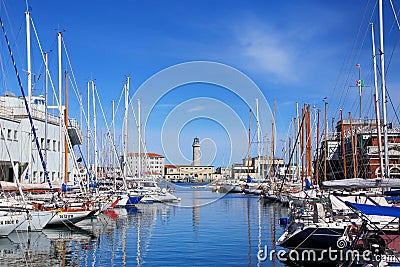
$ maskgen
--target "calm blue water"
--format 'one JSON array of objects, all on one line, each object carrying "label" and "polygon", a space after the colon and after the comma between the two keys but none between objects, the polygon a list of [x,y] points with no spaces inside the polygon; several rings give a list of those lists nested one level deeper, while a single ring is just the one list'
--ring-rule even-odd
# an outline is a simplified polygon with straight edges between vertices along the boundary
[{"label": "calm blue water", "polygon": [[287,216],[287,209],[278,204],[264,205],[258,201],[258,197],[239,194],[224,195],[203,189],[191,189],[187,187],[177,187],[176,195],[182,198],[181,203],[173,205],[157,204],[147,204],[128,209],[117,209],[109,211],[92,220],[87,220],[79,224],[83,230],[70,230],[66,228],[46,229],[38,233],[19,234],[13,233],[7,238],[0,239],[0,265],[9,266],[29,265],[34,266],[283,266],[280,262],[267,260],[263,262],[258,261],[257,252],[266,245],[270,251],[284,229],[278,225],[278,219],[282,216]]}]

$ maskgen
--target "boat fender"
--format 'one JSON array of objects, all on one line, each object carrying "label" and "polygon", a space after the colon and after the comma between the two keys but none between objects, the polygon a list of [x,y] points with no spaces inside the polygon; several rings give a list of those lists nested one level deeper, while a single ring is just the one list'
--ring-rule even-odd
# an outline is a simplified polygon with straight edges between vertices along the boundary
[{"label": "boat fender", "polygon": [[289,207],[292,211],[294,208],[294,201],[290,201],[289,203]]}]

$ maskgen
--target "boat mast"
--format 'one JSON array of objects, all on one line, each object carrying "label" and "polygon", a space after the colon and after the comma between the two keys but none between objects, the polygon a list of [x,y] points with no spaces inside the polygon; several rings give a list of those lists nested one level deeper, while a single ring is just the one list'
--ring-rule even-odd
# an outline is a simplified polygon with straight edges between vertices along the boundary
[{"label": "boat mast", "polygon": [[92,86],[92,90],[93,110],[93,118],[94,136],[94,181],[97,181],[97,175],[98,161],[98,157],[97,152],[98,154],[97,147],[97,127],[96,118],[95,93],[95,87],[94,80],[91,81]]},{"label": "boat mast", "polygon": [[48,136],[48,70],[48,53],[46,52],[44,53],[45,59],[45,101],[45,136],[44,159],[47,163],[47,153],[48,149],[49,149],[47,140]]},{"label": "boat mast", "polygon": [[140,99],[137,99],[138,107],[138,173],[139,179],[141,176],[141,170],[142,166],[141,157],[141,115],[140,117],[141,110],[140,103]]},{"label": "boat mast", "polygon": [[[90,81],[88,81],[87,84],[87,161],[89,168],[89,172],[90,170]],[[88,175],[88,179],[90,177],[89,173]]]},{"label": "boat mast", "polygon": [[61,48],[62,40],[62,33],[58,31],[58,78],[59,96],[59,100],[58,98],[59,104],[59,140],[58,144],[59,154],[59,178],[61,178],[62,172],[62,151],[61,146],[63,134],[62,136],[62,126],[63,128],[62,121],[63,112],[62,101],[62,46]]},{"label": "boat mast", "polygon": [[357,176],[357,170],[356,155],[356,151],[353,132],[352,117],[351,112],[349,112],[349,117],[351,133],[351,144],[352,150],[353,168],[353,177],[356,178]]},{"label": "boat mast", "polygon": [[112,174],[114,179],[114,183],[113,184],[114,190],[116,190],[116,181],[115,164],[115,155],[114,151],[115,141],[115,102],[116,101],[112,100],[112,145],[111,143],[112,147]]},{"label": "boat mast", "polygon": [[348,178],[347,177],[347,173],[346,158],[345,140],[344,127],[343,117],[342,113],[342,109],[340,109],[340,113],[341,127],[341,145],[343,161],[343,169],[344,179]]},{"label": "boat mast", "polygon": [[378,154],[380,165],[381,173],[380,177],[383,178],[384,176],[384,168],[382,155],[382,141],[381,130],[380,119],[379,98],[378,86],[377,69],[376,55],[375,46],[374,31],[374,27],[373,23],[371,23],[371,27],[372,47],[372,53],[374,69],[374,75],[375,95],[375,99],[376,121],[377,132],[378,144]]},{"label": "boat mast", "polygon": [[324,151],[323,149],[324,157],[324,181],[328,180],[327,179],[327,112],[328,104],[325,100],[324,105]]},{"label": "boat mast", "polygon": [[252,111],[250,108],[249,116],[249,120],[248,137],[248,149],[247,166],[247,180],[250,176],[249,166],[250,160],[250,139],[251,127],[252,115]]},{"label": "boat mast", "polygon": [[128,98],[129,94],[128,88],[126,83],[124,84],[125,98],[125,102],[124,119],[123,138],[123,176],[126,177],[127,175],[127,157],[128,153],[127,151],[128,135],[127,130],[128,132],[128,106],[129,102]]},{"label": "boat mast", "polygon": [[320,109],[318,109],[317,112],[317,125],[316,142],[317,147],[316,150],[316,156],[315,173],[315,182],[317,186],[319,183],[319,152],[320,134]]},{"label": "boat mast", "polygon": [[[296,163],[297,167],[296,168],[296,172],[297,180],[299,180],[300,176],[300,163],[299,144],[300,146],[299,142],[296,141]],[[297,132],[299,132],[300,128],[300,120],[298,106],[298,102],[296,102],[296,114],[297,128]]]},{"label": "boat mast", "polygon": [[381,74],[381,80],[382,102],[383,123],[384,143],[384,177],[387,178],[389,177],[389,173],[388,142],[388,130],[387,125],[386,102],[386,88],[385,73],[384,50],[383,26],[383,5],[382,0],[378,0],[379,8],[379,14],[380,36],[380,52]]},{"label": "boat mast", "polygon": [[260,164],[261,154],[261,147],[260,138],[261,134],[260,129],[259,109],[258,102],[258,98],[256,98],[256,107],[257,125],[257,133],[258,157],[257,169],[258,171],[258,176],[259,180],[261,176]]},{"label": "boat mast", "polygon": [[[69,72],[65,71],[65,109],[64,116],[65,124],[65,128],[68,132],[68,73]],[[69,179],[68,178],[68,142],[67,138],[64,139],[64,143],[65,149],[64,147],[65,152],[64,157],[64,183],[67,184]]]},{"label": "boat mast", "polygon": [[[31,52],[30,31],[30,12],[26,10],[25,14],[26,20],[26,38],[27,60],[27,78],[28,100],[28,107],[30,111],[31,109],[32,87],[32,83],[31,62]],[[29,181],[33,183],[32,170],[32,152],[33,148],[32,143],[32,133],[30,130],[28,140],[29,144],[28,153],[28,167],[27,172]]]}]

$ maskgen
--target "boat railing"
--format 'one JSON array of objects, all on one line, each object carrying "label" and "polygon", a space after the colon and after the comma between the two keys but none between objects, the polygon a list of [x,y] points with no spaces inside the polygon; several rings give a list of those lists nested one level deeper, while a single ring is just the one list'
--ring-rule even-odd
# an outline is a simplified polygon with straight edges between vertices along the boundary
[{"label": "boat railing", "polygon": [[[21,119],[29,117],[24,106],[13,106],[3,105],[5,104],[0,102],[0,116],[12,119]],[[45,112],[43,110],[35,109],[34,106],[31,110],[31,114],[32,118],[43,121],[45,120],[46,116]],[[47,117],[49,123],[58,124],[59,122],[59,117],[53,114],[49,113],[48,112]]]}]

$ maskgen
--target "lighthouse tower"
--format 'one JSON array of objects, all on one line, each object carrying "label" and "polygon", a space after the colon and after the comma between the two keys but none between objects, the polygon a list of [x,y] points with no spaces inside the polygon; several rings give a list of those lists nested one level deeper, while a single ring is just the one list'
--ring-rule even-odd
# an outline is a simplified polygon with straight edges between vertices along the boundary
[{"label": "lighthouse tower", "polygon": [[200,159],[201,155],[200,148],[199,138],[195,137],[197,138],[194,138],[193,145],[192,144],[193,150],[193,161],[192,165],[195,166],[200,166]]}]

